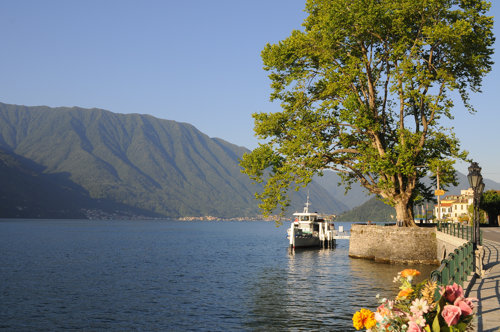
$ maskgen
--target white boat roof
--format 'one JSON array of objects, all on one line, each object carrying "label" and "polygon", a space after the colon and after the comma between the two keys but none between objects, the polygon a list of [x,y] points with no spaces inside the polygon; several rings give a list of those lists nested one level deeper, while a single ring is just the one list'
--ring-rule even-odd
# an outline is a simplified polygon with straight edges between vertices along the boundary
[{"label": "white boat roof", "polygon": [[317,213],[301,212],[297,212],[292,214],[295,216],[319,216],[319,214]]}]

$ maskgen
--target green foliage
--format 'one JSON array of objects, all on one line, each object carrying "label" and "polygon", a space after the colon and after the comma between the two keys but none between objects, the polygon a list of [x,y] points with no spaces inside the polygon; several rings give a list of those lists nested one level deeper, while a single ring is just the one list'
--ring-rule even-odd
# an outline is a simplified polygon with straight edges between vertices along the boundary
[{"label": "green foliage", "polygon": [[480,202],[480,208],[485,211],[488,215],[490,224],[494,225],[498,225],[497,219],[500,212],[500,192],[493,190],[488,190],[482,194]]},{"label": "green foliage", "polygon": [[440,326],[445,326],[447,325],[439,322],[442,321],[441,312],[445,305],[446,305],[446,301],[444,297],[443,298],[442,296],[436,305],[436,314],[432,324],[432,331],[435,332],[440,332],[441,330]]},{"label": "green foliage", "polygon": [[[471,204],[468,207],[467,221],[468,220],[470,226],[473,226],[474,220],[474,206],[475,205]],[[478,218],[480,223],[481,224],[486,223],[484,211],[480,209],[479,210]]]},{"label": "green foliage", "polygon": [[241,161],[245,173],[255,180],[265,182],[265,188],[257,197],[261,199],[264,212],[271,213],[279,204],[282,208],[288,204],[287,190],[307,185],[314,174],[329,169],[339,172],[345,183],[357,182],[396,208],[397,219],[413,225],[412,207],[414,200],[428,199],[431,193],[429,187],[424,186],[421,179],[440,165],[443,185],[455,182],[453,159],[466,159],[466,153],[460,150],[459,142],[451,130],[440,125],[439,120],[452,117],[454,102],[450,96],[451,91],[458,90],[464,104],[472,111],[467,91],[479,92],[482,79],[491,69],[494,38],[492,34],[493,19],[485,15],[490,5],[487,1],[409,0],[383,1],[349,0],[308,0],[306,4],[307,17],[303,24],[303,30],[296,30],[287,38],[276,44],[267,44],[262,52],[264,69],[268,71],[272,89],[271,100],[281,101],[282,112],[254,114],[256,135],[265,142],[252,152],[244,155]]}]

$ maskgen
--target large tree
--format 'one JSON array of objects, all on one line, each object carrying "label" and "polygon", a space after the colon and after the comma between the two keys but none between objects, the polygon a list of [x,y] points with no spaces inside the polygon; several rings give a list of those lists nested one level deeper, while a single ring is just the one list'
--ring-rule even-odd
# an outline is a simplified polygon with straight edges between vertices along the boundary
[{"label": "large tree", "polygon": [[256,181],[265,182],[264,191],[257,194],[265,213],[270,213],[281,205],[281,214],[288,203],[288,189],[307,185],[313,175],[329,169],[339,172],[346,184],[358,181],[371,192],[395,207],[398,220],[414,226],[412,209],[414,199],[429,192],[429,188],[424,188],[420,180],[439,164],[441,175],[447,170],[453,172],[451,160],[466,158],[466,153],[460,150],[459,142],[450,128],[446,128],[440,120],[452,117],[455,96],[459,96],[467,108],[473,112],[468,93],[480,91],[482,79],[491,69],[494,38],[492,34],[493,18],[486,15],[490,5],[487,1],[475,0],[308,0],[306,4],[307,17],[303,24],[303,29],[293,31],[289,37],[276,44],[267,44],[262,53],[264,69],[270,72],[272,101],[281,101],[282,110],[278,113],[254,113],[256,135],[264,141],[256,149],[242,158],[243,171]]},{"label": "large tree", "polygon": [[485,211],[488,215],[488,223],[494,226],[498,226],[498,216],[500,213],[500,191],[493,190],[489,190],[482,194],[480,202],[480,208]]}]

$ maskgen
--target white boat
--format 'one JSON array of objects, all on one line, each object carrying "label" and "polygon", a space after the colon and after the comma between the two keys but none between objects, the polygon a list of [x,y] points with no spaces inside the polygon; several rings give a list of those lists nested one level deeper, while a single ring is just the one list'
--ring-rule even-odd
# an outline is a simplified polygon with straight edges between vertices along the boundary
[{"label": "white boat", "polygon": [[334,216],[324,216],[314,212],[309,212],[309,197],[307,197],[307,201],[304,208],[303,212],[297,212],[293,214],[294,220],[288,230],[288,234],[287,238],[289,239],[290,247],[294,248],[303,247],[333,247],[335,244],[335,237],[336,233],[333,222]]}]

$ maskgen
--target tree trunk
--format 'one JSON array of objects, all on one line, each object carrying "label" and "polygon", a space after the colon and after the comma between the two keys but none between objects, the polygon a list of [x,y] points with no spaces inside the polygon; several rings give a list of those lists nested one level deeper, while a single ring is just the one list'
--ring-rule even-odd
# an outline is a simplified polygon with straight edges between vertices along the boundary
[{"label": "tree trunk", "polygon": [[396,215],[397,224],[400,225],[407,227],[415,227],[416,225],[414,221],[413,211],[411,205],[412,204],[409,204],[408,200],[404,200],[401,199],[397,200],[395,205]]}]

